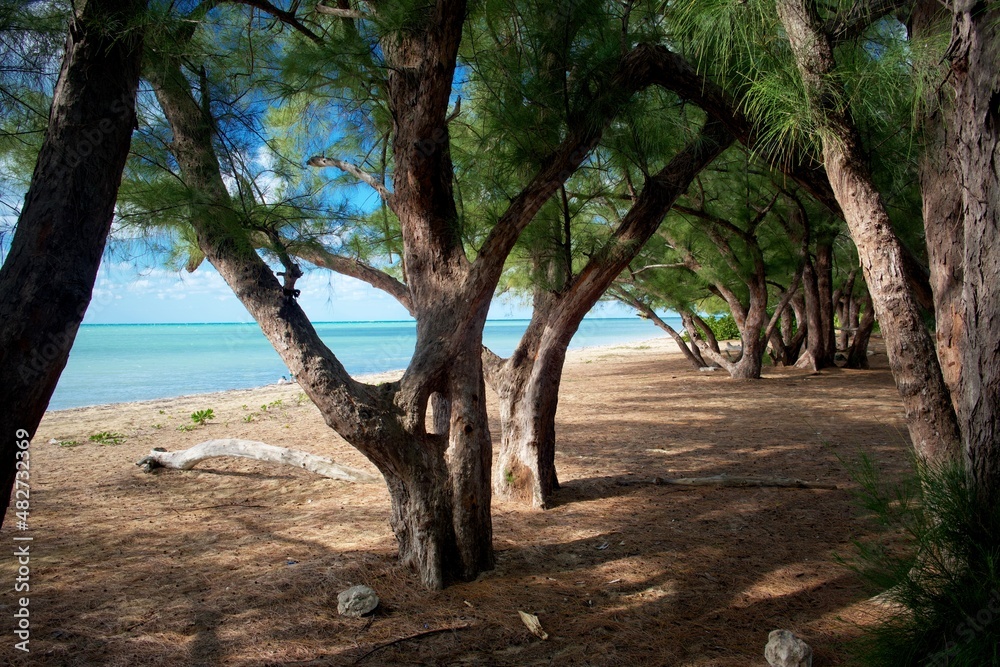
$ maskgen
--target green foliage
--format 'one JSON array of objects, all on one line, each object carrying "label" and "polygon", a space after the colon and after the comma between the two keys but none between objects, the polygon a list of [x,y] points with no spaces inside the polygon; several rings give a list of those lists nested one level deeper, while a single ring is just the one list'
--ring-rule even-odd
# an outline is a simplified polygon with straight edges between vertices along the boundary
[{"label": "green foliage", "polygon": [[718,340],[723,340],[740,339],[740,334],[739,329],[732,315],[728,314],[712,316],[703,317],[703,319],[709,327]]},{"label": "green foliage", "polygon": [[56,443],[59,447],[68,448],[72,448],[85,444],[81,442],[76,440],[61,440]]},{"label": "green foliage", "polygon": [[126,439],[125,435],[117,432],[103,431],[89,436],[89,441],[102,445],[121,445]]},{"label": "green foliage", "polygon": [[975,667],[1000,664],[1000,505],[982,502],[970,484],[961,461],[937,470],[918,463],[911,478],[894,485],[886,483],[874,461],[864,456],[851,472],[862,488],[858,498],[869,517],[880,529],[878,539],[857,544],[857,553],[850,565],[875,592],[898,606],[898,611],[870,630],[856,645],[860,664],[872,667]]},{"label": "green foliage", "polygon": [[215,418],[214,410],[210,408],[209,409],[199,410],[192,413],[190,417],[193,422],[198,425],[205,425],[210,420]]}]

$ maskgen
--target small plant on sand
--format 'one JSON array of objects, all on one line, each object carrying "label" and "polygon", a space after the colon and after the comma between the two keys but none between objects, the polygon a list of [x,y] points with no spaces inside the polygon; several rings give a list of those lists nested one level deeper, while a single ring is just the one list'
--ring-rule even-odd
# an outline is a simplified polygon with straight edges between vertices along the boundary
[{"label": "small plant on sand", "polygon": [[248,423],[255,421],[257,414],[258,413],[254,412],[244,416],[242,419],[243,422]]},{"label": "small plant on sand", "polygon": [[55,443],[60,447],[69,448],[77,447],[85,443],[75,440],[60,440]]},{"label": "small plant on sand", "polygon": [[89,441],[102,445],[117,445],[121,444],[125,441],[126,437],[125,435],[117,432],[104,431],[89,436]]},{"label": "small plant on sand", "polygon": [[193,422],[198,425],[205,425],[210,420],[215,418],[214,410],[210,408],[208,409],[195,411],[190,416]]},{"label": "small plant on sand", "polygon": [[961,462],[935,470],[916,463],[916,475],[899,485],[885,484],[872,460],[864,457],[851,475],[863,486],[859,499],[881,530],[881,540],[857,544],[858,554],[850,565],[895,611],[886,614],[880,623],[868,629],[857,646],[858,664],[873,667],[966,667],[1000,665],[1000,507],[982,503],[972,486]]},{"label": "small plant on sand", "polygon": [[188,432],[192,431],[196,429],[198,425],[196,424],[182,424],[177,427],[177,431]]}]

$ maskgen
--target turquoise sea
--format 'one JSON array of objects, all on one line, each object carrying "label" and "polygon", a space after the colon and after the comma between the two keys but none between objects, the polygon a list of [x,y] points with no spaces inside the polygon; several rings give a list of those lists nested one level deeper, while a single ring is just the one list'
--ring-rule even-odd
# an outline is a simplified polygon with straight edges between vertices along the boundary
[{"label": "turquoise sea", "polygon": [[[55,409],[144,400],[268,385],[289,374],[286,367],[254,322],[225,324],[141,324],[83,325],[48,409]],[[353,376],[406,368],[416,343],[414,322],[333,322],[315,324],[320,335]],[[656,338],[664,334],[650,322],[637,318],[586,318],[573,339],[571,348],[598,346]],[[525,320],[494,320],[487,323],[484,333],[484,343],[503,357],[511,353],[529,322]]]}]

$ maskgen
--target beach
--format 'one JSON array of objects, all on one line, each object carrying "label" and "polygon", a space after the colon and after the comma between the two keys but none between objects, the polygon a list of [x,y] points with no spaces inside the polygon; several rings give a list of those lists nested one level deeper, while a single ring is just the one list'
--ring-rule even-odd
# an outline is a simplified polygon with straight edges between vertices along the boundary
[{"label": "beach", "polygon": [[[376,650],[363,664],[650,664],[764,667],[763,648],[770,630],[787,627],[812,643],[818,665],[850,664],[842,645],[875,612],[855,576],[835,560],[873,528],[859,518],[846,465],[863,449],[881,460],[890,478],[904,472],[908,445],[900,401],[881,353],[868,371],[765,368],[764,380],[748,383],[694,369],[667,338],[570,351],[560,395],[556,462],[561,485],[554,508],[543,512],[496,501],[493,508],[497,568],[476,580],[429,593],[396,560],[385,486],[333,481],[285,466],[239,459],[212,459],[189,471],[143,472],[134,464],[154,448],[183,449],[213,438],[241,438],[301,449],[375,474],[374,467],[330,429],[296,384],[49,412],[31,446],[31,506],[28,535],[32,537],[32,654],[24,657],[7,642],[0,650],[5,663],[29,665],[347,665]],[[838,489],[677,487],[662,480],[720,474],[793,478],[833,485]],[[349,619],[337,615],[337,592],[360,582],[375,588],[383,604],[372,619]],[[517,611],[535,613],[551,638],[540,642],[522,624]],[[14,581],[16,562],[0,559],[0,577]],[[499,438],[496,398],[488,395],[494,441]],[[215,417],[203,425],[192,423],[191,412],[211,409]],[[8,543],[17,532],[10,514],[1,534]],[[391,372],[367,381],[394,379]]]}]

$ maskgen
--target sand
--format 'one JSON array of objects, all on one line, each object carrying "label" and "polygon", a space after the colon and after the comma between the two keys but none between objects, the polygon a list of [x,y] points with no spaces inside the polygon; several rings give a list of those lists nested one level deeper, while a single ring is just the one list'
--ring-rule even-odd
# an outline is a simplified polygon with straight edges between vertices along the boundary
[{"label": "sand", "polygon": [[[555,508],[543,512],[495,502],[493,514],[497,567],[476,581],[429,593],[396,561],[385,487],[332,481],[291,468],[244,460],[214,459],[193,470],[146,474],[133,464],[152,448],[181,449],[214,437],[246,438],[307,450],[374,473],[374,468],[324,424],[317,410],[294,385],[50,412],[31,446],[31,529],[20,534],[8,515],[0,540],[31,535],[31,654],[15,651],[13,634],[5,630],[0,662],[18,665],[508,665],[655,665],[764,667],[763,649],[769,630],[788,627],[814,645],[817,665],[851,664],[843,644],[874,613],[856,577],[835,559],[852,553],[851,541],[872,530],[859,516],[845,464],[863,448],[883,461],[891,476],[904,471],[908,447],[901,404],[880,353],[869,371],[828,370],[818,374],[768,367],[760,382],[742,383],[693,369],[666,338],[646,342],[571,352],[560,398],[557,463],[561,483]],[[654,479],[722,474],[791,477],[836,484],[839,490],[677,487],[656,484]],[[337,593],[357,582],[375,587],[383,603],[372,619],[338,617]],[[11,556],[0,558],[3,616],[12,619],[17,563]],[[527,631],[517,611],[536,613],[550,638],[542,642]],[[204,426],[192,425],[191,412],[211,408],[216,417]],[[98,442],[89,437],[108,432],[124,437]],[[495,434],[498,407],[489,399]]]}]

